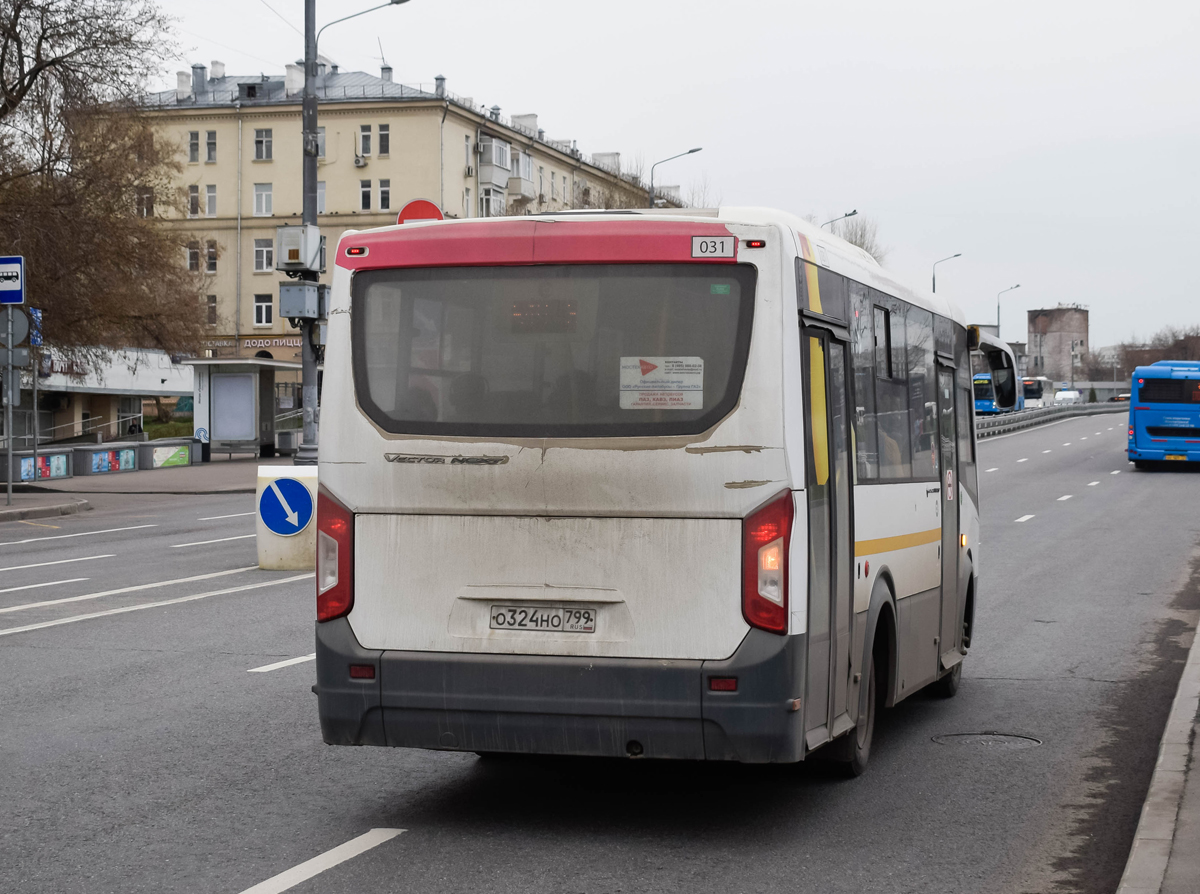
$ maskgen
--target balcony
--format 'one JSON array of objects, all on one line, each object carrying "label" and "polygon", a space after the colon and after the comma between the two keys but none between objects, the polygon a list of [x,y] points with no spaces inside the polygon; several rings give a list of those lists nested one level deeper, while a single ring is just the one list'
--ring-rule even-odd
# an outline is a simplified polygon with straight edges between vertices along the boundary
[{"label": "balcony", "polygon": [[507,184],[507,191],[509,199],[514,202],[522,203],[527,202],[536,198],[535,186],[532,179],[527,179],[515,173],[509,177]]},{"label": "balcony", "polygon": [[489,186],[501,189],[507,188],[511,174],[511,148],[507,142],[486,138],[480,142],[479,172],[480,188]]}]

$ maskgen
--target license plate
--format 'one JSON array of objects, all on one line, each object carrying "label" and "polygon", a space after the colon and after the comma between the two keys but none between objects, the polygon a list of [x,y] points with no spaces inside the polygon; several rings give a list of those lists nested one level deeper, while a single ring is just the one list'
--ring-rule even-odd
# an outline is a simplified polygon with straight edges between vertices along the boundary
[{"label": "license plate", "polygon": [[1187,461],[1187,455],[1172,454],[1165,454],[1165,460]]},{"label": "license plate", "polygon": [[596,608],[591,606],[571,607],[555,607],[492,605],[490,609],[490,628],[495,629],[506,629],[529,631],[579,633],[594,633],[597,614]]}]

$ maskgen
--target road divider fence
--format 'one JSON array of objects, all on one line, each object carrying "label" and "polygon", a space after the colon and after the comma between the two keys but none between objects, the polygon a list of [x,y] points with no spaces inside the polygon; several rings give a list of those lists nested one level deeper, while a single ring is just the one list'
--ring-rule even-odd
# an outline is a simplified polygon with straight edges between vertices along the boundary
[{"label": "road divider fence", "polygon": [[1128,403],[1115,403],[1111,404],[1085,404],[1024,410],[1023,411],[976,417],[977,438],[981,439],[1045,424],[1067,418],[1105,414],[1128,413]]}]

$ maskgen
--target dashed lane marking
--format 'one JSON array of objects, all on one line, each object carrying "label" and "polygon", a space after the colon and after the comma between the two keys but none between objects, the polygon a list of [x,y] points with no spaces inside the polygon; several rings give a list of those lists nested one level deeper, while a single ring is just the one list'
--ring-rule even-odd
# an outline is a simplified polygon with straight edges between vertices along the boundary
[{"label": "dashed lane marking", "polygon": [[1015,520],[1016,523],[1022,523],[1027,521],[1035,517],[1032,513],[1028,515],[1025,515]]},{"label": "dashed lane marking", "polygon": [[1089,438],[1086,436],[1081,436],[1080,440],[1086,440]]},{"label": "dashed lane marking", "polygon": [[1052,452],[1052,450],[1048,449],[1042,451],[1043,454],[1047,454]]},{"label": "dashed lane marking", "polygon": [[1072,498],[1073,495],[1067,495],[1059,497],[1057,501],[1066,501]]},{"label": "dashed lane marking", "polygon": [[992,468],[986,469],[985,472],[993,472],[998,470],[997,466]]},{"label": "dashed lane marking", "polygon": [[76,578],[58,581],[54,581],[27,585],[0,589],[0,594],[58,585],[86,581],[90,579],[86,578]]},{"label": "dashed lane marking", "polygon": [[22,565],[0,568],[0,572],[12,571],[40,567],[72,563],[97,559],[110,558],[115,556],[115,554],[103,554],[99,555],[83,557]]},{"label": "dashed lane marking", "polygon": [[1115,470],[1109,473],[1112,475],[1116,475],[1120,474],[1120,470]]},{"label": "dashed lane marking", "polygon": [[1019,463],[1027,462],[1028,460],[1028,458],[1023,458],[1016,461]]},{"label": "dashed lane marking", "polygon": [[315,660],[315,653],[286,660],[254,668],[248,670],[248,672],[259,673],[269,672],[274,670]]},{"label": "dashed lane marking", "polygon": [[1099,481],[1091,481],[1093,482],[1089,482],[1087,486],[1095,486],[1099,484]]},{"label": "dashed lane marking", "polygon": [[236,536],[203,541],[172,545],[171,548],[177,548],[216,543],[252,538],[258,536],[255,534],[248,534]]},{"label": "dashed lane marking", "polygon": [[1061,446],[1070,446],[1072,442],[1066,442]]},{"label": "dashed lane marking", "polygon": [[252,565],[239,568],[193,576],[172,580],[155,582],[77,596],[0,608],[0,614],[4,614],[18,611],[89,600],[112,595],[116,595],[178,584],[210,579],[257,569],[258,565]]},{"label": "dashed lane marking", "polygon": [[296,576],[257,583],[154,602],[140,604],[69,617],[12,628],[0,629],[0,636],[22,633],[81,621],[148,609],[178,604],[216,596],[251,590],[313,578],[312,572]]},{"label": "dashed lane marking", "polygon": [[209,517],[203,517],[198,519],[199,521],[212,520],[216,520],[240,517],[251,516],[256,514],[256,512],[252,511],[251,512],[237,513],[228,515],[224,515]]},{"label": "dashed lane marking", "polygon": [[376,828],[345,843],[241,892],[241,894],[279,894],[339,864],[351,859],[400,835],[405,829]]},{"label": "dashed lane marking", "polygon": [[0,546],[24,544],[98,534],[140,529],[159,526],[156,524],[146,524],[142,525],[73,533],[61,535],[52,535],[41,537],[20,540],[0,542]]}]

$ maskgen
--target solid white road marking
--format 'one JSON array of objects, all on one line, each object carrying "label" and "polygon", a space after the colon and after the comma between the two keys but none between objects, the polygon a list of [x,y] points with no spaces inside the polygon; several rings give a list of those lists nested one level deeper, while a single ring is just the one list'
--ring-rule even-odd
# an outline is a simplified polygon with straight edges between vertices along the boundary
[{"label": "solid white road marking", "polygon": [[231,541],[236,540],[247,539],[258,536],[255,534],[249,534],[203,541],[172,545],[171,548],[177,548]]},{"label": "solid white road marking", "polygon": [[1029,515],[1025,515],[1015,520],[1015,522],[1020,523],[1025,522],[1031,519],[1036,516],[1030,514]]},{"label": "solid white road marking", "polygon": [[85,581],[89,578],[76,578],[28,585],[8,588],[4,589],[0,589],[0,594],[57,585]]},{"label": "solid white road marking", "polygon": [[1065,495],[1058,498],[1058,501],[1065,501],[1071,499],[1073,495]]},{"label": "solid white road marking", "polygon": [[315,652],[308,655],[281,661],[271,664],[249,669],[248,672],[263,673],[289,666],[295,665],[315,660]]},{"label": "solid white road marking", "polygon": [[1087,486],[1095,486],[1099,484],[1099,481],[1091,481],[1093,482],[1089,482]]},{"label": "solid white road marking", "polygon": [[62,535],[53,535],[14,541],[10,541],[0,542],[0,546],[24,544],[98,534],[140,529],[159,526],[156,524],[146,524],[142,525],[75,533]]},{"label": "solid white road marking", "polygon": [[1120,474],[1120,470],[1115,470],[1110,473],[1112,475],[1116,475]]},{"label": "solid white road marking", "polygon": [[114,557],[116,554],[104,554],[100,555],[52,561],[0,568],[0,572],[55,565],[98,559]]},{"label": "solid white road marking", "polygon": [[0,636],[31,631],[86,620],[158,607],[173,605],[209,597],[234,593],[314,578],[313,572],[301,575],[253,584],[213,591],[149,603],[140,604],[27,625],[22,627],[0,629]]},{"label": "solid white road marking", "polygon": [[1022,463],[1028,461],[1028,458],[1022,458],[1017,461],[1018,463]]},{"label": "solid white road marking", "polygon": [[238,513],[234,514],[199,518],[200,521],[211,520],[216,520],[240,517],[255,515],[257,512],[250,512]]},{"label": "solid white road marking", "polygon": [[345,843],[241,892],[241,894],[279,894],[339,864],[355,857],[398,836],[406,830],[401,829],[376,828]]},{"label": "solid white road marking", "polygon": [[984,470],[987,472],[993,472],[998,470],[998,468],[993,467],[995,468],[991,468]]},{"label": "solid white road marking", "polygon": [[298,527],[298,513],[293,511],[287,502],[277,484],[273,479],[269,486],[279,501],[285,512],[288,522],[292,525]]},{"label": "solid white road marking", "polygon": [[0,614],[61,604],[89,600],[106,596],[126,593],[213,578],[257,569],[258,565],[253,565],[224,571],[215,572],[172,580],[150,583],[77,596],[15,606],[0,608]]}]

